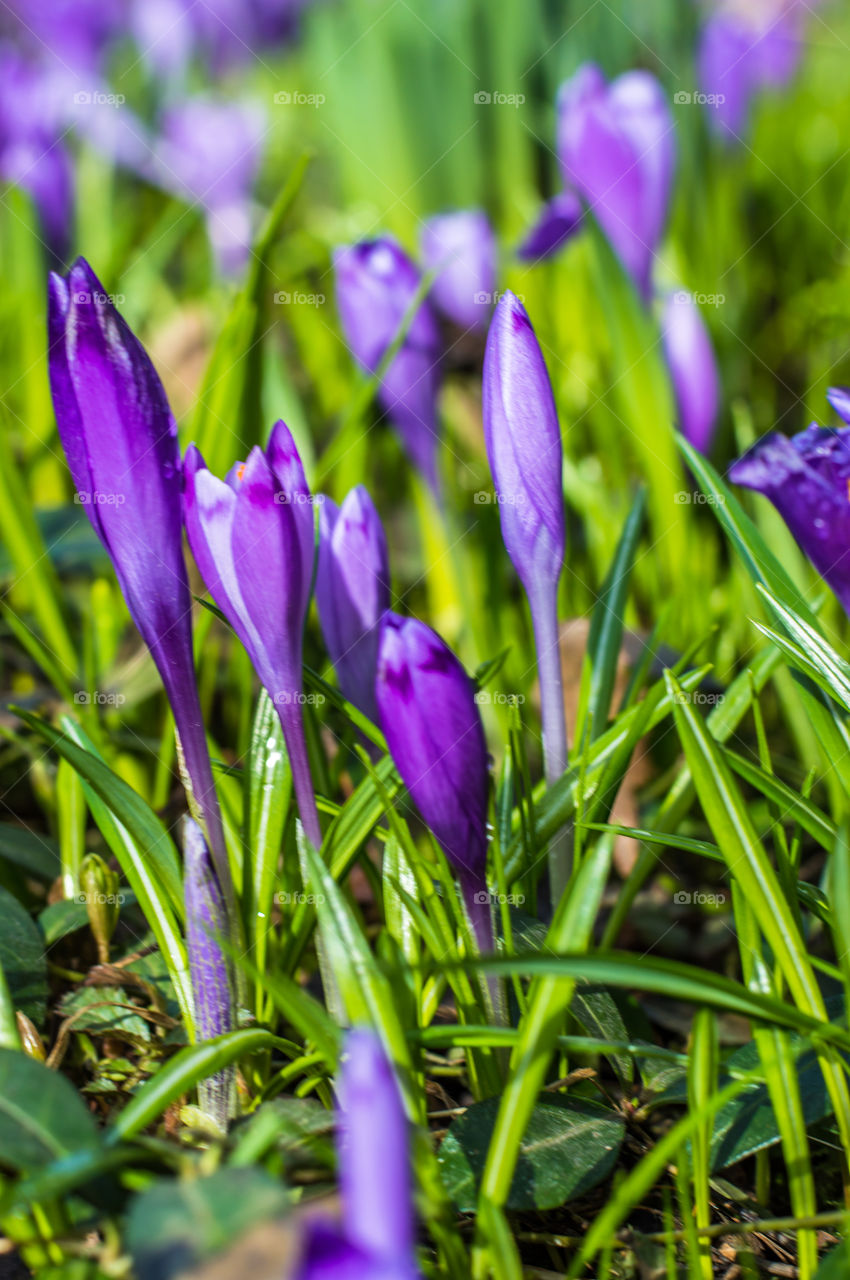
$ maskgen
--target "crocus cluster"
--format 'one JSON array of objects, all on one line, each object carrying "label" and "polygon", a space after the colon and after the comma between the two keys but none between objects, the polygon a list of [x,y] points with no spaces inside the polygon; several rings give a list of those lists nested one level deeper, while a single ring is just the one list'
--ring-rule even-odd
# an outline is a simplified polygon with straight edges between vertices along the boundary
[{"label": "crocus cluster", "polygon": [[415,1258],[415,1230],[408,1128],[399,1087],[391,1065],[377,1037],[369,1030],[360,1027],[347,1033],[337,1089],[339,1187],[342,1204],[342,1221],[313,1217],[308,1224],[302,1257],[296,1271],[296,1280],[414,1280],[421,1275]]},{"label": "crocus cluster", "polygon": [[[183,552],[182,469],[175,422],[159,379],[141,343],[129,329],[87,263],[80,258],[66,277],[51,275],[48,307],[50,383],[59,433],[80,502],[112,561],[125,601],[160,673],[173,713],[192,808],[204,827],[190,820],[185,837],[187,942],[198,1034],[203,1040],[233,1028],[234,1000],[228,965],[216,941],[221,934],[238,943],[241,930],[194,672],[190,594]],[[201,1103],[224,1126],[233,1110],[233,1076],[225,1071],[202,1086]]]},{"label": "crocus cluster", "polygon": [[386,236],[337,249],[333,254],[337,303],[344,337],[356,361],[369,373],[376,374],[395,341],[403,334],[401,344],[383,373],[378,392],[378,403],[399,433],[409,457],[435,493],[439,493],[438,454],[440,431],[437,405],[446,343],[438,319],[438,313],[468,332],[486,328],[495,284],[495,239],[485,214],[479,210],[451,212],[427,221],[422,234],[422,258],[427,272],[435,273],[431,291],[415,305],[424,283],[416,263],[393,238]]},{"label": "crocus cluster", "polygon": [[[765,435],[729,469],[732,482],[754,490],[769,498],[785,521],[795,539],[815,568],[835,592],[845,610],[850,613],[850,425],[827,428],[812,424],[808,429],[791,438],[774,432]],[[845,424],[850,424],[850,388],[832,388],[829,394],[830,402]]]},{"label": "crocus cluster", "polygon": [[[668,216],[676,158],[675,131],[668,97],[655,77],[646,71],[631,71],[608,83],[596,64],[584,64],[559,90],[557,105],[557,151],[565,189],[548,202],[518,249],[520,259],[533,263],[556,252],[583,227],[585,210],[596,220],[647,306],[653,297],[653,268]],[[720,387],[712,345],[695,297],[681,290],[661,296],[661,326],[664,351],[675,395],[678,423],[684,435],[702,451],[710,446],[719,407]]]},{"label": "crocus cluster", "polygon": [[[74,213],[74,185],[69,136],[77,135],[117,166],[204,210],[217,269],[228,276],[240,271],[249,257],[253,221],[251,199],[267,125],[264,112],[253,104],[188,92],[193,63],[201,63],[209,76],[292,35],[307,0],[207,0],[203,5],[186,0],[120,0],[107,4],[83,0],[13,0],[5,9],[7,40],[0,44],[0,178],[25,188],[36,206],[46,247],[54,258],[63,259],[71,245]],[[126,98],[126,80],[109,83],[110,58],[114,45],[129,33],[136,38],[140,62],[148,67],[153,113],[140,114]]]}]

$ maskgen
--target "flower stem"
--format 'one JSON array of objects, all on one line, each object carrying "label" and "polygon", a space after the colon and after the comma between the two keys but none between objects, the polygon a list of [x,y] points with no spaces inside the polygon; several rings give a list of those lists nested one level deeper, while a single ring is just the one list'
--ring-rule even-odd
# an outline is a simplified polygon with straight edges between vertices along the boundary
[{"label": "flower stem", "polygon": [[[547,785],[551,786],[565,773],[568,762],[568,752],[557,609],[557,581],[529,595],[537,655],[541,702],[544,770]],[[569,829],[561,829],[549,843],[548,858],[551,904],[554,913],[572,874],[572,839]]]},{"label": "flower stem", "polygon": [[[459,880],[463,902],[475,939],[477,951],[482,954],[495,954],[497,948],[493,926],[491,907],[491,896],[483,879],[460,872]],[[507,1025],[506,1008],[502,983],[496,975],[489,975],[486,980],[486,992],[489,998],[494,1024],[500,1026]]]},{"label": "flower stem", "polygon": [[[310,769],[301,708],[297,701],[285,703],[277,703],[277,707],[289,758],[296,801],[304,834],[317,851],[321,849],[323,839]],[[314,931],[317,958],[328,1010],[338,1025],[346,1025],[345,1013],[339,989],[327,956],[320,929]]]}]

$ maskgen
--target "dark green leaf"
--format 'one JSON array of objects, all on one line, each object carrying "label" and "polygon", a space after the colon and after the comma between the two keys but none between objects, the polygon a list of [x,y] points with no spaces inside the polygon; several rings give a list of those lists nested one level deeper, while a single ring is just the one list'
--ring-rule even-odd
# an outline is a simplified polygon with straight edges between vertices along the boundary
[{"label": "dark green leaf", "polygon": [[0,1164],[25,1172],[35,1171],[64,1156],[95,1148],[98,1138],[95,1123],[75,1089],[68,1080],[21,1052],[0,1049]]},{"label": "dark green leaf", "polygon": [[[553,1209],[582,1194],[609,1176],[615,1164],[624,1133],[624,1123],[616,1113],[588,1099],[543,1095],[533,1108],[523,1139],[506,1207],[514,1210]],[[479,1181],[483,1172],[499,1106],[499,1099],[488,1099],[471,1107],[453,1123],[439,1153],[445,1185],[461,1212],[472,1212],[476,1207]]]},{"label": "dark green leaf", "polygon": [[28,913],[13,895],[0,887],[0,966],[5,974],[11,997],[15,1007],[23,1012],[39,1026],[43,1023],[46,1011],[47,987],[47,974],[44,942],[37,926]]}]

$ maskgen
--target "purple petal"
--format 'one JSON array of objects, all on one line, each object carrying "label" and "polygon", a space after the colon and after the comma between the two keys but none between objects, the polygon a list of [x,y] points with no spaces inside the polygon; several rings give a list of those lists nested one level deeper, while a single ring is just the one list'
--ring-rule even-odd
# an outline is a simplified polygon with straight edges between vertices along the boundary
[{"label": "purple petal", "polygon": [[272,429],[267,448],[268,461],[278,485],[278,499],[287,501],[291,507],[297,530],[301,550],[302,582],[301,608],[306,612],[313,575],[316,542],[313,500],[306,478],[301,458],[291,432],[283,421],[278,421]]},{"label": "purple petal", "polygon": [[696,300],[691,294],[681,291],[669,294],[663,306],[662,331],[664,350],[674,389],[680,430],[695,448],[705,453],[710,446],[718,414],[720,398],[719,374],[711,341]]},{"label": "purple petal", "polygon": [[499,301],[488,336],[483,375],[483,413],[486,448],[497,494],[504,542],[509,555],[529,595],[537,591],[541,583],[557,583],[563,564],[565,539],[561,436],[549,374],[529,318],[520,301],[509,291]]},{"label": "purple petal", "polygon": [[417,619],[403,619],[388,610],[381,624],[376,692],[381,726],[397,769],[429,828],[455,868],[474,877],[484,877],[487,841],[486,829],[488,773],[486,743],[473,685],[457,658],[436,633]]},{"label": "purple petal", "polygon": [[641,217],[641,233],[648,246],[657,247],[663,233],[669,208],[675,164],[675,129],[668,98],[658,80],[647,71],[632,71],[621,76],[610,85],[609,101],[620,128],[631,144],[642,182]]},{"label": "purple petal", "polygon": [[295,694],[301,689],[301,652],[304,611],[303,567],[298,532],[292,506],[279,501],[279,491],[276,479],[261,449],[255,446],[245,464],[237,491],[232,536],[233,561],[246,618],[261,641],[252,655],[260,677],[274,699]]},{"label": "purple petal", "polygon": [[583,214],[580,198],[572,190],[558,194],[544,205],[536,221],[521,243],[517,251],[519,258],[524,261],[537,261],[552,255],[558,250],[581,229]]},{"label": "purple petal", "polygon": [[323,635],[343,693],[371,719],[377,723],[377,707],[374,690],[377,665],[378,629],[381,617],[390,604],[390,580],[386,539],[380,518],[365,487],[359,486],[349,492],[340,510],[326,498],[320,510],[320,544],[316,596]]},{"label": "purple petal", "polygon": [[430,296],[435,305],[451,320],[465,329],[486,329],[496,284],[496,242],[489,220],[481,209],[447,213],[433,217],[425,223],[421,239],[423,267],[427,271],[440,270],[432,285]]},{"label": "purple petal", "polygon": [[64,287],[54,276],[50,296],[50,372],[59,432],[72,472],[82,502],[111,557],[132,616],[152,652],[169,687],[174,685],[168,676],[177,649],[182,659],[191,654],[190,598],[182,548],[181,475],[176,426],[160,381],[145,351],[115,309],[89,265],[78,258]]},{"label": "purple petal", "polygon": [[558,98],[558,150],[566,184],[579,192],[644,296],[648,295],[652,262],[667,217],[675,151],[672,117],[661,87],[649,73],[632,71],[607,87],[597,66],[584,66],[561,88]]},{"label": "purple petal", "polygon": [[827,392],[827,400],[838,415],[842,418],[844,422],[850,424],[850,387],[839,386],[829,388]]},{"label": "purple petal", "polygon": [[782,516],[798,544],[820,574],[834,590],[846,611],[850,614],[850,427],[835,429],[813,426],[791,439],[773,432],[762,438],[730,468],[729,475],[733,482],[756,490],[769,498]]},{"label": "purple petal", "polygon": [[191,623],[191,601],[182,543],[182,477],[175,425],[162,385],[145,351],[111,303],[88,264],[78,258],[67,281],[51,277],[49,299],[49,371],[58,429],[80,498],[111,559],[130,613],[155,661],[172,707],[195,802],[206,823],[221,883],[229,901],[232,892],[220,816],[208,753],[194,671]]},{"label": "purple petal", "polygon": [[[341,1136],[339,1154],[340,1186],[346,1232],[349,1241],[377,1260],[410,1266],[413,1256],[414,1230],[408,1125],[399,1088],[393,1069],[379,1040],[372,1031],[361,1027],[347,1033],[338,1087]],[[380,1160],[375,1159],[375,1135],[380,1134]]]}]

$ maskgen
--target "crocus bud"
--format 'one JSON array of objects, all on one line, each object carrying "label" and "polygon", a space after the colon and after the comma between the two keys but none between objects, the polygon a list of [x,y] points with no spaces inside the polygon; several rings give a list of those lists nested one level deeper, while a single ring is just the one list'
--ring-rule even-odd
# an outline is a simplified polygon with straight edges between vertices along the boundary
[{"label": "crocus bud", "polygon": [[204,820],[222,888],[232,910],[230,873],[195,679],[191,619],[192,604],[182,546],[182,476],[176,426],[161,383],[141,343],[129,329],[86,261],[78,258],[67,279],[51,274],[48,311],[50,383],[59,434],[77,492],[77,497],[109,555],[131,615],[155,661],[173,711],[195,806]]},{"label": "crocus bud", "polygon": [[[229,939],[228,920],[222,893],[201,829],[191,818],[186,818],[184,828],[184,893],[186,912],[186,941],[195,1016],[196,1035],[199,1042],[227,1033],[235,1027],[234,996],[230,964],[221,947],[221,938]],[[216,1075],[200,1082],[198,1089],[200,1106],[224,1129],[235,1112],[235,1070],[228,1068]]]},{"label": "crocus bud", "polygon": [[556,252],[581,229],[583,214],[580,198],[573,191],[564,191],[556,195],[544,205],[536,221],[528,232],[518,248],[517,255],[522,261],[535,262],[550,256]]},{"label": "crocus bud", "polygon": [[488,778],[488,755],[473,683],[457,658],[437,633],[416,618],[402,618],[388,610],[382,619],[379,643],[376,694],[380,724],[399,775],[457,875],[480,946],[486,950],[492,947],[486,878]]},{"label": "crocus bud", "polygon": [[[334,257],[337,302],[344,336],[356,361],[368,372],[374,373],[399,332],[421,284],[420,272],[394,239],[384,237],[335,250]],[[380,405],[399,432],[410,459],[434,489],[438,492],[437,450],[440,436],[437,411],[442,343],[439,326],[429,302],[425,299],[415,312],[403,342],[382,379],[378,395]]]},{"label": "crocus bud", "polygon": [[[347,1034],[338,1084],[338,1157],[342,1215],[340,1226],[317,1218],[311,1222],[297,1280],[411,1280],[421,1275],[415,1260],[411,1165],[407,1122],[398,1083],[381,1043],[371,1030],[358,1027]],[[376,1158],[376,1134],[380,1141],[380,1158]]]},{"label": "crocus bud", "polygon": [[775,433],[765,435],[729,469],[729,477],[734,483],[753,489],[769,498],[785,521],[798,544],[820,574],[834,590],[846,612],[850,613],[850,502],[847,495],[850,482],[850,427],[824,428],[814,425],[791,438]]},{"label": "crocus bud", "polygon": [[[483,410],[485,441],[498,498],[503,541],[528,596],[535,636],[542,705],[544,765],[547,779],[551,784],[563,774],[567,764],[567,746],[557,613],[557,591],[564,560],[565,538],[561,437],[552,388],[542,353],[525,308],[510,291],[499,300],[488,335],[483,374]],[[559,899],[569,873],[566,850],[554,845],[550,851],[550,877],[553,900]]]},{"label": "crocus bud", "polygon": [[719,408],[720,396],[720,381],[712,343],[695,298],[690,293],[680,291],[668,294],[664,302],[661,322],[664,351],[675,394],[679,428],[692,445],[702,453],[710,448]]},{"label": "crocus bud", "polygon": [[430,294],[431,300],[446,317],[464,329],[486,330],[496,284],[496,242],[489,220],[482,210],[454,211],[433,217],[425,223],[421,238],[422,267],[428,272],[436,271]]},{"label": "crocus bud", "polygon": [[580,194],[644,297],[649,297],[651,268],[667,217],[675,159],[674,125],[667,98],[657,79],[646,71],[629,72],[607,85],[600,68],[587,63],[561,88],[558,98],[557,146],[565,182]]},{"label": "crocus bud", "polygon": [[314,549],[312,501],[294,441],[284,422],[276,423],[266,452],[255,446],[245,463],[236,464],[224,481],[211,474],[194,444],[187,451],[185,462],[185,521],[190,547],[210,593],[247,650],[258,675],[278,710],[291,762],[295,792],[306,835],[317,848],[322,841],[309,767],[302,718],[302,659],[304,623],[310,595]]},{"label": "crocus bud", "polygon": [[97,854],[89,854],[80,862],[79,879],[82,898],[85,904],[91,931],[96,943],[100,964],[109,963],[109,944],[119,919],[119,876]]},{"label": "crocus bud", "polygon": [[340,509],[327,498],[320,507],[320,537],[316,597],[323,636],[343,694],[374,722],[378,719],[375,692],[379,622],[390,603],[390,578],[386,538],[380,518],[369,494],[363,486],[357,486],[349,492]]},{"label": "crocus bud", "polygon": [[563,567],[565,540],[561,434],[550,379],[540,347],[524,306],[509,290],[500,299],[490,327],[483,369],[483,413],[486,448],[498,498],[503,537],[506,549],[530,597],[540,590],[541,584],[557,583]]}]

